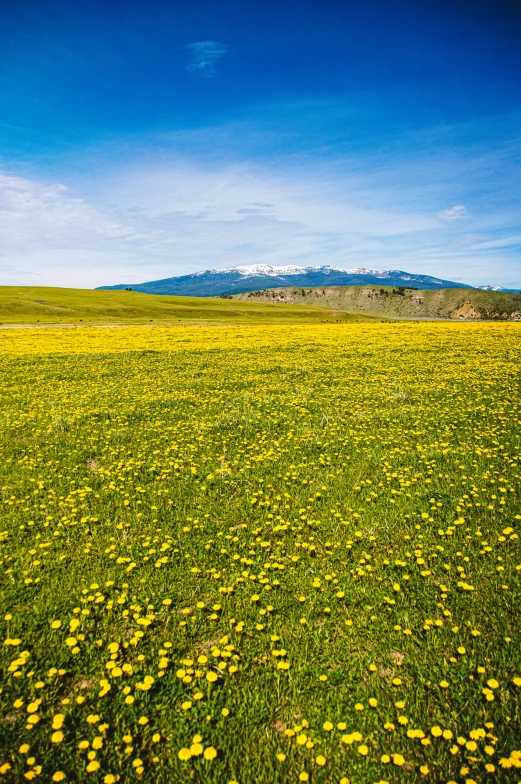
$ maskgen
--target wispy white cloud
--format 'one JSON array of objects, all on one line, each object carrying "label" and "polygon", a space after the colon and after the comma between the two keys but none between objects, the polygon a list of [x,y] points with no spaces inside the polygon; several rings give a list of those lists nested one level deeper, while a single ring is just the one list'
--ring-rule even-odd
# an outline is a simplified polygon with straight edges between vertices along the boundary
[{"label": "wispy white cloud", "polygon": [[469,213],[464,205],[455,205],[438,213],[439,217],[443,220],[453,221],[468,217]]},{"label": "wispy white cloud", "polygon": [[210,41],[198,41],[188,45],[184,48],[190,58],[186,66],[186,70],[190,73],[208,78],[216,75],[216,68],[217,64],[227,52],[228,48],[226,44],[220,42]]},{"label": "wispy white cloud", "polygon": [[[59,176],[22,176],[0,171],[0,283],[24,283],[89,286],[156,279],[211,268],[255,263],[284,264],[327,264],[404,269],[472,283],[521,286],[519,188],[518,148],[512,142],[518,124],[510,117],[511,130],[495,148],[475,141],[477,130],[431,128],[382,142],[381,150],[328,146],[295,152],[293,135],[286,146],[275,116],[245,122],[118,141],[115,146],[83,153],[74,179],[69,156]],[[292,108],[300,129],[308,117],[327,116],[327,104]]]},{"label": "wispy white cloud", "polygon": [[210,169],[172,158],[160,168],[144,165],[132,171],[126,168],[117,176],[112,172],[96,183],[89,182],[89,199],[63,185],[0,173],[0,283],[88,286],[149,280],[211,268],[253,263],[286,264],[327,264],[405,269],[478,284],[489,283],[520,285],[521,269],[515,272],[513,243],[519,235],[499,230],[495,221],[469,215],[465,222],[440,218],[440,210],[429,209],[428,198],[419,203],[412,192],[407,200],[398,204],[382,179],[351,177],[333,167],[313,170],[307,167],[278,170],[252,165],[229,165]]},{"label": "wispy white cloud", "polygon": [[133,254],[128,252],[129,245],[133,245],[138,238],[131,224],[120,221],[117,216],[95,207],[60,183],[47,183],[8,174],[0,171],[0,284],[94,286],[105,275],[107,266],[113,275],[120,276],[123,265],[133,263]]}]

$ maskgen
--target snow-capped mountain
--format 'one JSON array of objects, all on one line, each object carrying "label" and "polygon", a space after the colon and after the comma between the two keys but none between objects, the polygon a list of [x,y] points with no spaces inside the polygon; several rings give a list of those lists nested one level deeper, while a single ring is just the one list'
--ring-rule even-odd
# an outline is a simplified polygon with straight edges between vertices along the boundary
[{"label": "snow-capped mountain", "polygon": [[127,288],[146,293],[157,294],[207,297],[234,294],[280,287],[303,287],[369,285],[402,286],[422,289],[461,288],[472,288],[465,284],[397,270],[384,270],[357,268],[345,269],[335,266],[315,266],[303,267],[292,265],[276,267],[264,264],[257,264],[198,272],[191,274],[138,284],[123,284],[99,287],[104,290],[119,290]]},{"label": "snow-capped mountain", "polygon": [[520,289],[518,288],[515,289],[502,287],[497,285],[484,285],[479,287],[480,290],[496,292],[505,293],[519,293]]}]

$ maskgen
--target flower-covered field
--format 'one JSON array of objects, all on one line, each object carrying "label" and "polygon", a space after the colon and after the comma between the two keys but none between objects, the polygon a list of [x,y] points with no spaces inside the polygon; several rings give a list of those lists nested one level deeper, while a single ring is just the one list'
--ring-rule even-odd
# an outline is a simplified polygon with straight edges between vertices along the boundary
[{"label": "flower-covered field", "polygon": [[1,415],[0,781],[244,784],[294,782],[372,784],[379,782],[521,782],[521,326],[514,324],[401,324],[10,330],[0,331]]}]

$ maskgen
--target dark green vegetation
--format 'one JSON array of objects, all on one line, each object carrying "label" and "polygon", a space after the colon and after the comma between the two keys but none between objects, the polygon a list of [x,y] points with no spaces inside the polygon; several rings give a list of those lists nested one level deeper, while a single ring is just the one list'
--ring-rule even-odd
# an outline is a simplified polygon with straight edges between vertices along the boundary
[{"label": "dark green vegetation", "polygon": [[[517,324],[442,324],[275,326],[152,329],[10,330],[0,361],[3,455],[0,465],[2,494],[0,769],[4,781],[143,782],[150,784],[301,784],[455,782],[502,784],[519,781],[521,722],[521,548],[521,330]],[[142,350],[153,339],[154,351]]]},{"label": "dark green vegetation", "polygon": [[383,287],[379,286],[363,286],[335,287],[312,288],[282,288],[237,295],[234,299],[263,302],[274,302],[290,304],[298,303],[322,307],[332,307],[349,311],[379,316],[401,318],[429,318],[521,320],[521,294],[468,289],[421,290],[400,286]]},{"label": "dark green vegetation", "polygon": [[271,304],[229,301],[219,298],[177,297],[157,296],[131,291],[106,291],[78,289],[35,287],[0,287],[0,324],[43,324],[144,323],[152,321],[157,323],[201,321],[212,322],[307,322],[359,320],[360,316],[324,308],[319,312],[302,304],[287,311]]}]

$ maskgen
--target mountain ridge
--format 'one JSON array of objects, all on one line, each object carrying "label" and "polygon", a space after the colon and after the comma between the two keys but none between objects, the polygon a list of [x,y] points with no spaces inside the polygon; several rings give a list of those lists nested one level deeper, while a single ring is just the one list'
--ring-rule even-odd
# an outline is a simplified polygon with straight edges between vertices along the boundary
[{"label": "mountain ridge", "polygon": [[421,274],[409,273],[402,270],[383,270],[359,268],[347,269],[329,265],[300,267],[296,265],[289,265],[280,267],[260,264],[209,270],[137,284],[118,284],[110,286],[101,286],[96,290],[123,290],[128,288],[142,293],[200,297],[225,296],[274,288],[295,287],[371,285],[402,286],[430,290],[448,288],[474,288],[466,284]]}]

